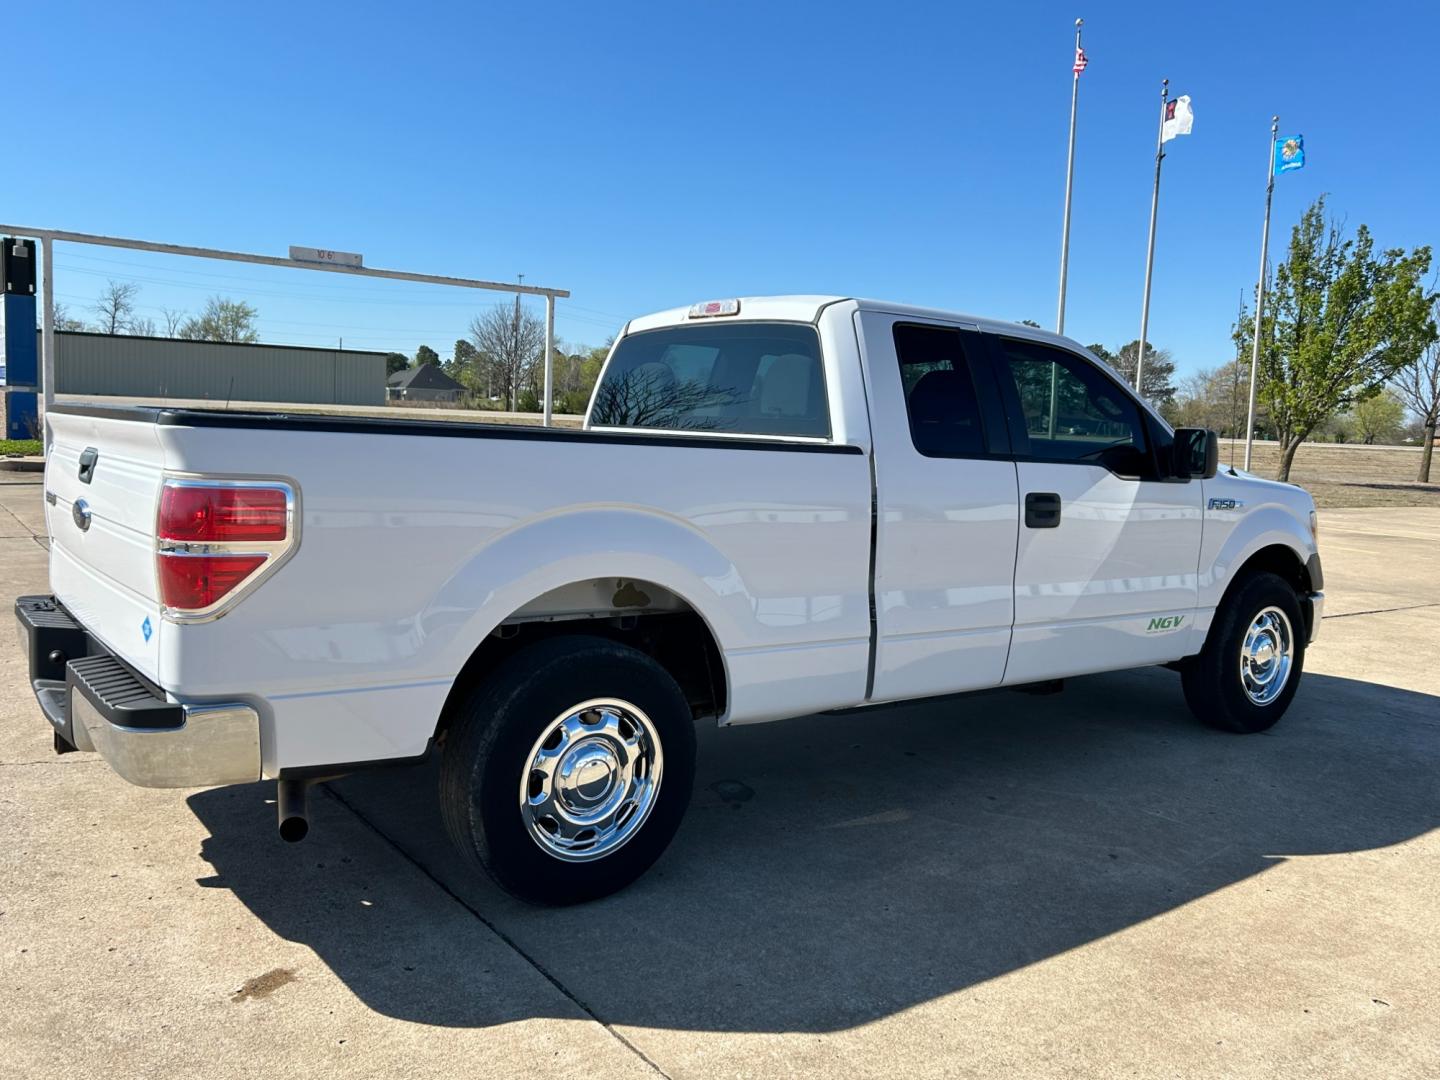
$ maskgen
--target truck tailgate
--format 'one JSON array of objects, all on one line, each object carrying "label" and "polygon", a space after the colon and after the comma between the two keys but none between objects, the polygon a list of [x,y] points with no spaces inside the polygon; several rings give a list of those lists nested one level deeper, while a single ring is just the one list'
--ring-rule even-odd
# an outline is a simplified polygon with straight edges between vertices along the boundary
[{"label": "truck tailgate", "polygon": [[74,616],[112,651],[155,683],[161,683],[159,638],[163,630],[155,572],[154,534],[160,488],[165,455],[154,424],[71,413],[51,412],[46,419],[53,437],[45,471],[47,527],[51,540],[50,578],[53,591]]}]

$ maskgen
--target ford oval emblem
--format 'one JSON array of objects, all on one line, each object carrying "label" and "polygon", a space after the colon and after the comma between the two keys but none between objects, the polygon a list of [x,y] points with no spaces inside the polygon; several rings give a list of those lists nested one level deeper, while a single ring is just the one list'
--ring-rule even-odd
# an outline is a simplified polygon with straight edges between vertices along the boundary
[{"label": "ford oval emblem", "polygon": [[75,501],[72,506],[72,518],[77,527],[83,532],[88,530],[91,524],[92,513],[87,502],[83,497]]}]

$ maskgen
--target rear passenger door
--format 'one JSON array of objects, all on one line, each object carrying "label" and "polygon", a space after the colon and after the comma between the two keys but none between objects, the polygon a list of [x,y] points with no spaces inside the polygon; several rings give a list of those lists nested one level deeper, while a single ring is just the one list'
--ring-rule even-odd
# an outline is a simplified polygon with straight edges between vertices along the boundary
[{"label": "rear passenger door", "polygon": [[1003,678],[1013,619],[1013,578],[1018,526],[1018,492],[1015,464],[1009,459],[1003,408],[993,373],[983,360],[986,343],[973,326],[865,311],[856,313],[872,425],[877,511],[873,582],[877,641],[869,698],[877,701],[933,695],[998,685]]},{"label": "rear passenger door", "polygon": [[1197,600],[1197,573],[1202,526],[1201,483],[1164,477],[1155,443],[1166,434],[1111,372],[1078,353],[1035,341],[996,337],[996,371],[1006,403],[1018,471],[1021,524],[1015,572],[1015,626],[1005,683],[1014,684],[1178,659],[1187,653]]}]

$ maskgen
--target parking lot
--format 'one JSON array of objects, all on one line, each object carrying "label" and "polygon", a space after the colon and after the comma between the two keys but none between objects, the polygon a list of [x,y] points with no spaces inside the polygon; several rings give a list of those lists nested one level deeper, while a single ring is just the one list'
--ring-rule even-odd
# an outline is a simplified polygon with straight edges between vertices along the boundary
[{"label": "parking lot", "polygon": [[[720,731],[703,728],[695,802],[672,848],[639,884],[605,901],[558,911],[528,908],[458,870],[439,827],[431,767],[356,775],[316,791],[310,839],[289,847],[274,834],[273,784],[192,792],[131,788],[91,754],[56,757],[12,640],[0,646],[0,1050],[5,1076],[783,1076],[1440,1076],[1440,508],[1322,509],[1328,616],[1291,712],[1272,732],[1240,738],[1205,729],[1188,715],[1175,674],[1159,668],[1073,680],[1060,696],[1004,694]],[[0,595],[47,589],[40,476],[0,473]]]}]

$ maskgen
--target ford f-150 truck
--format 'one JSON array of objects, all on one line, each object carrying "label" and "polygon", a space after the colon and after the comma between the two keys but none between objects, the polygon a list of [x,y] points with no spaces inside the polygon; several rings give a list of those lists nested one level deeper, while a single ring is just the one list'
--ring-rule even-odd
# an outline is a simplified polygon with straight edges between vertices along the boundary
[{"label": "ford f-150 truck", "polygon": [[640,876],[672,839],[692,791],[698,718],[729,726],[990,688],[1052,686],[1069,676],[1147,665],[1172,666],[1197,717],[1226,731],[1255,732],[1274,725],[1293,697],[1324,603],[1313,500],[1300,488],[1218,468],[1214,433],[1171,428],[1106,365],[1072,341],[1036,329],[900,304],[802,296],[714,301],[632,320],[613,344],[581,432],[433,420],[64,404],[49,410],[45,483],[53,596],[21,597],[15,605],[35,691],[61,751],[97,751],[131,783],[164,787],[277,781],[282,836],[303,836],[306,784],[355,770],[437,756],[445,826],[462,854],[520,897],[559,904],[604,895]]}]

